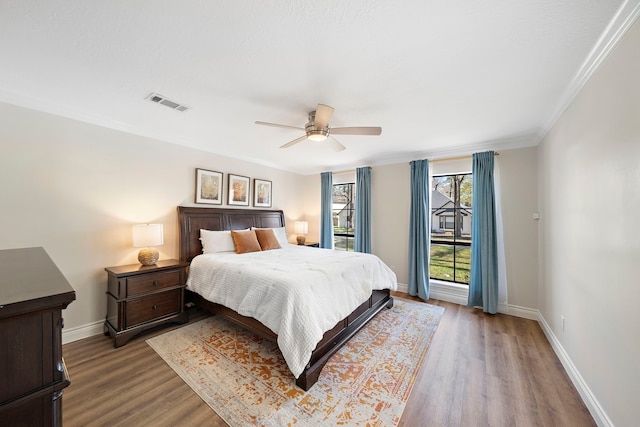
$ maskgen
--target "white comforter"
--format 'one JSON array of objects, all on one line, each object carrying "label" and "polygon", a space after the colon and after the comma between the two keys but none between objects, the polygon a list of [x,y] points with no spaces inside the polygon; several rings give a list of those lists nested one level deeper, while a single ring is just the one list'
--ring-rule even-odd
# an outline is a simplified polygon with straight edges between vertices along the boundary
[{"label": "white comforter", "polygon": [[369,298],[373,289],[397,289],[397,281],[395,273],[375,255],[321,249],[288,244],[280,249],[242,254],[230,253],[201,254],[192,260],[187,284],[187,288],[201,295],[208,300],[225,306],[243,315],[255,318],[278,335],[278,345],[291,371],[297,379],[310,359],[312,351],[324,334]]}]

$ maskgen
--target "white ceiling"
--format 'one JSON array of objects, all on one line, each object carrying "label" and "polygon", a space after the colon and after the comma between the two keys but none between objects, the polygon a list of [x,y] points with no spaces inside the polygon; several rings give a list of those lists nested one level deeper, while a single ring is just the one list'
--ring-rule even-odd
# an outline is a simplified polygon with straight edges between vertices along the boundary
[{"label": "white ceiling", "polygon": [[[300,1],[93,0],[0,0],[0,100],[142,135],[305,174],[348,167],[468,153],[481,149],[536,145],[558,115],[637,16],[639,0],[538,0]],[[320,102],[335,108],[331,126],[382,126],[382,136],[339,136],[347,150],[335,153],[327,144],[305,141],[287,150],[278,147],[303,134],[295,130],[254,125],[257,120],[304,127],[308,114]],[[193,108],[183,114],[144,99],[153,91]],[[201,165],[214,169],[222,165]]]}]

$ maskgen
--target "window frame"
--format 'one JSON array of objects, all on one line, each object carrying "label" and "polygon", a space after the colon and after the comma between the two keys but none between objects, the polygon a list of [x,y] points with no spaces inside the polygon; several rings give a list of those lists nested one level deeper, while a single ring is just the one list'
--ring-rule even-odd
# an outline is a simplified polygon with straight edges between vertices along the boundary
[{"label": "window frame", "polygon": [[[339,186],[349,186],[349,200],[342,209],[338,210],[332,208],[332,222],[336,215],[336,210],[338,215],[347,208],[346,231],[340,231],[336,232],[336,225],[332,223],[332,229],[333,239],[334,243],[333,248],[336,250],[354,252],[355,238],[355,196],[356,186],[355,182],[342,182],[338,183],[332,184],[332,204],[333,206],[334,189]],[[340,240],[344,240],[345,244],[343,248],[336,243]]]},{"label": "window frame", "polygon": [[[430,257],[429,262],[430,268],[429,275],[429,279],[464,286],[468,286],[470,281],[471,261],[471,227],[465,240],[457,240],[463,236],[465,216],[462,212],[470,212],[470,217],[473,213],[473,202],[470,206],[464,205],[461,200],[459,207],[446,208],[454,211],[454,215],[443,215],[439,216],[438,230],[444,232],[434,237],[434,225],[432,224],[429,231]],[[452,269],[453,280],[441,277],[432,276],[433,268],[433,264],[434,244],[438,246],[449,246],[453,247],[452,254],[453,260],[451,269]],[[442,173],[432,176],[430,185],[431,191],[440,191],[433,188],[435,183],[435,178],[450,177],[469,176],[471,185],[471,193],[473,188],[473,176],[471,172],[465,173]],[[460,271],[464,274],[465,269],[458,266],[465,263],[459,261],[459,254],[461,250],[465,251],[468,246],[468,272],[465,276],[468,281],[460,281]],[[455,214],[456,208],[462,216],[460,220],[460,236],[456,236],[456,216]],[[431,205],[430,210],[431,216],[443,207]],[[453,218],[453,225],[447,221],[447,218]],[[452,240],[446,237],[446,233],[451,233]],[[448,229],[447,223],[454,226]],[[452,200],[451,197],[441,193],[446,197]],[[467,221],[470,226],[471,218]]]}]

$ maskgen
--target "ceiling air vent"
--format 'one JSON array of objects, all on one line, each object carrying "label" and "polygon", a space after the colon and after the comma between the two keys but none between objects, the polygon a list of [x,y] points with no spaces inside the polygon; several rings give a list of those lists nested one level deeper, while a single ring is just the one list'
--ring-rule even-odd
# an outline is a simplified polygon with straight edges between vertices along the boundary
[{"label": "ceiling air vent", "polygon": [[186,111],[190,109],[190,107],[171,100],[157,93],[150,93],[146,98],[153,102],[166,106],[175,110],[182,112]]}]

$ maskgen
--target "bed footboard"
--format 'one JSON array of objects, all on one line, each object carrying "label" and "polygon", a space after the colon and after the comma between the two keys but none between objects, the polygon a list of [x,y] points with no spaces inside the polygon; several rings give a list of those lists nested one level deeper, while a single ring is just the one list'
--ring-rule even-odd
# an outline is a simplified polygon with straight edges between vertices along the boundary
[{"label": "bed footboard", "polygon": [[[377,314],[385,308],[393,308],[393,300],[389,290],[375,290],[369,299],[336,325],[333,329],[327,331],[319,342],[312,354],[310,360],[305,369],[296,381],[296,385],[306,391],[310,389],[317,381],[322,369],[332,355],[336,353],[342,346]],[[197,306],[205,309],[210,312],[221,316],[251,332],[262,337],[277,342],[277,335],[268,328],[254,318],[243,316],[232,310],[219,304],[213,303],[190,291],[187,291],[186,300],[192,302]]]},{"label": "bed footboard", "polygon": [[331,330],[326,332],[314,351],[313,352],[309,363],[303,372],[296,380],[296,385],[306,391],[314,385],[317,381],[322,369],[332,355],[336,353],[342,346],[383,309],[393,307],[393,300],[388,289],[386,290],[374,290],[370,298],[353,312],[339,323]]}]

